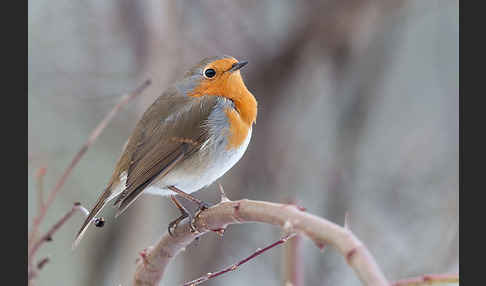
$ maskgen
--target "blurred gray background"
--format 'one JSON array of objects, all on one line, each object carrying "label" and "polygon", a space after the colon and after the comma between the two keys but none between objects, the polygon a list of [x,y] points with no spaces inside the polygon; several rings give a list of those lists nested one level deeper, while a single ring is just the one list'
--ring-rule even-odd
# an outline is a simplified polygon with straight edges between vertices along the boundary
[{"label": "blurred gray background", "polygon": [[[91,208],[107,182],[123,145],[143,112],[169,83],[182,76],[185,70],[205,56],[225,54],[250,61],[241,73],[259,103],[259,113],[252,140],[243,159],[220,180],[231,200],[245,198],[278,202],[293,200],[312,213],[343,225],[345,213],[349,213],[351,230],[367,245],[389,280],[427,273],[458,272],[459,237],[458,230],[458,86],[459,40],[458,1],[370,1],[216,1],[93,1],[41,0],[28,2],[28,125],[29,225],[36,211],[36,192],[34,174],[39,167],[47,166],[46,190],[50,190],[91,131],[125,92],[130,91],[148,77],[154,82],[141,96],[123,109],[77,166],[50,210],[42,227],[43,231],[78,201]],[[71,252],[72,240],[83,219],[79,213],[55,235],[53,242],[45,245],[37,257],[50,256],[51,260],[41,272],[36,285],[130,285],[139,251],[155,242],[179,212],[165,197],[144,195],[119,219],[113,219],[114,210],[109,208],[103,213],[108,222],[103,229],[91,228],[77,249]],[[176,285],[232,263],[279,238],[279,228],[258,224],[230,226],[222,240],[215,234],[207,234],[172,261],[161,285]],[[303,239],[302,251],[306,285],[360,285],[342,256],[330,248],[322,254],[309,240]],[[246,264],[239,270],[210,281],[205,285],[282,285],[282,246]],[[194,195],[213,203],[218,201],[217,183]]]}]

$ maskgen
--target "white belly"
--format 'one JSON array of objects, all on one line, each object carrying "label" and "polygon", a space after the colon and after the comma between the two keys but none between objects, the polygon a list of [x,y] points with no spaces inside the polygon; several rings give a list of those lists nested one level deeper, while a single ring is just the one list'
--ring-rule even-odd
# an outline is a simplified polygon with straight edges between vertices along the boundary
[{"label": "white belly", "polygon": [[[169,186],[174,186],[187,193],[192,193],[201,189],[209,185],[226,173],[230,169],[241,159],[247,148],[251,137],[252,129],[250,128],[246,139],[240,147],[228,150],[222,145],[208,156],[200,158],[195,158],[191,161],[187,161],[183,162],[158,181],[148,187],[144,191],[144,193],[166,196],[175,193],[166,188]],[[204,168],[194,169],[194,160],[204,160]]]}]

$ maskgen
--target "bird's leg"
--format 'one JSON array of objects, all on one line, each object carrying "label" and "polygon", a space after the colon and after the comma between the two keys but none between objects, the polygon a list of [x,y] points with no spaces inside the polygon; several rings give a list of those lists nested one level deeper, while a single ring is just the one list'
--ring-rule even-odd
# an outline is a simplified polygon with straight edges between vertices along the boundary
[{"label": "bird's leg", "polygon": [[198,209],[193,217],[192,215],[191,218],[191,231],[196,232],[197,230],[194,224],[195,220],[199,215],[201,212],[209,208],[208,204],[205,202],[181,190],[174,186],[170,186],[169,189],[178,194],[182,197],[198,204]]},{"label": "bird's leg", "polygon": [[193,217],[189,213],[179,201],[177,200],[175,195],[171,195],[170,197],[172,201],[180,211],[181,212],[181,216],[169,223],[168,227],[168,231],[169,235],[173,236],[173,229],[175,232],[175,230],[180,222],[187,217],[189,216]]},{"label": "bird's leg", "polygon": [[199,207],[199,211],[201,211],[209,208],[208,204],[205,202],[183,191],[174,186],[171,186],[167,188],[171,189],[170,190],[178,194],[182,197],[188,200],[195,202]]}]

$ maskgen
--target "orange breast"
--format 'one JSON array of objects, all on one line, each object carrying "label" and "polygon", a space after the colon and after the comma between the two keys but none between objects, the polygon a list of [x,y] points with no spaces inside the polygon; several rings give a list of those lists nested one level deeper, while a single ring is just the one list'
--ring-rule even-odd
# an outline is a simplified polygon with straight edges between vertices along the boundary
[{"label": "orange breast", "polygon": [[213,62],[209,66],[217,70],[219,75],[213,79],[201,79],[198,85],[187,95],[197,97],[207,95],[224,97],[229,99],[234,103],[235,109],[229,108],[224,110],[229,122],[230,130],[229,142],[227,148],[229,149],[241,147],[248,135],[249,129],[255,121],[257,116],[257,102],[253,95],[249,91],[244,83],[239,70],[232,72],[229,71],[233,64],[237,62],[235,59],[224,58]]},{"label": "orange breast", "polygon": [[251,126],[243,120],[238,113],[238,112],[231,108],[226,108],[224,111],[228,118],[230,130],[230,135],[228,141],[227,149],[231,149],[240,147],[243,143],[247,137],[249,129]]}]

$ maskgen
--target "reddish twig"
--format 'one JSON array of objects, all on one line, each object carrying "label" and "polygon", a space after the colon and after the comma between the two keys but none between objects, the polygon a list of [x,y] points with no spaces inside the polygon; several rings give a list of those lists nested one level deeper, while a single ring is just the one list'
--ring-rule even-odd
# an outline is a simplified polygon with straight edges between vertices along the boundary
[{"label": "reddish twig", "polygon": [[36,267],[34,267],[32,262],[34,255],[43,243],[47,242],[52,240],[52,237],[77,210],[81,211],[85,215],[90,212],[79,203],[75,203],[70,211],[67,212],[57,223],[53,225],[49,231],[36,241],[33,245],[29,250],[28,257],[28,277],[29,285],[31,285],[31,282],[37,275],[38,270],[41,270],[50,259],[46,257],[40,260],[36,265]]},{"label": "reddish twig", "polygon": [[68,219],[71,218],[73,214],[77,211],[82,211],[84,215],[84,207],[79,203],[75,203],[70,211],[69,211],[56,223],[51,227],[47,233],[42,236],[34,243],[29,251],[28,258],[29,261],[32,261],[33,256],[43,243],[48,242],[46,241],[51,241],[53,236]]},{"label": "reddish twig", "polygon": [[197,285],[228,272],[234,271],[238,269],[238,267],[254,258],[271,249],[279,245],[284,243],[288,240],[295,236],[295,232],[290,234],[286,235],[279,240],[269,245],[262,249],[257,249],[254,253],[240,261],[219,271],[213,273],[209,273],[196,279],[189,282],[184,283],[183,286],[193,286]]},{"label": "reddish twig", "polygon": [[43,179],[46,173],[46,168],[44,167],[40,168],[39,168],[36,174],[37,187],[38,191],[38,206],[39,210],[43,208],[44,208],[44,194]]},{"label": "reddish twig", "polygon": [[38,231],[39,226],[46,214],[50,206],[54,200],[57,194],[76,165],[89,148],[116,114],[120,108],[138,95],[149,86],[151,82],[150,80],[146,80],[132,92],[123,96],[119,102],[105,117],[92,132],[87,140],[72,160],[55,186],[49,194],[47,200],[44,205],[39,211],[38,215],[34,219],[32,229],[29,238],[29,244]]},{"label": "reddish twig", "polygon": [[448,283],[459,283],[459,274],[427,274],[429,275],[424,275],[417,277],[400,280],[392,283],[391,286],[417,286],[428,285]]},{"label": "reddish twig", "polygon": [[[39,215],[41,210],[43,209],[45,205],[44,198],[44,188],[43,179],[46,173],[46,169],[47,168],[43,167],[38,169],[35,175],[36,181],[37,192],[38,200],[38,214],[36,215]],[[36,238],[35,235],[37,234],[33,232],[32,231],[29,235],[28,242],[28,247],[30,250],[31,244]]]}]

